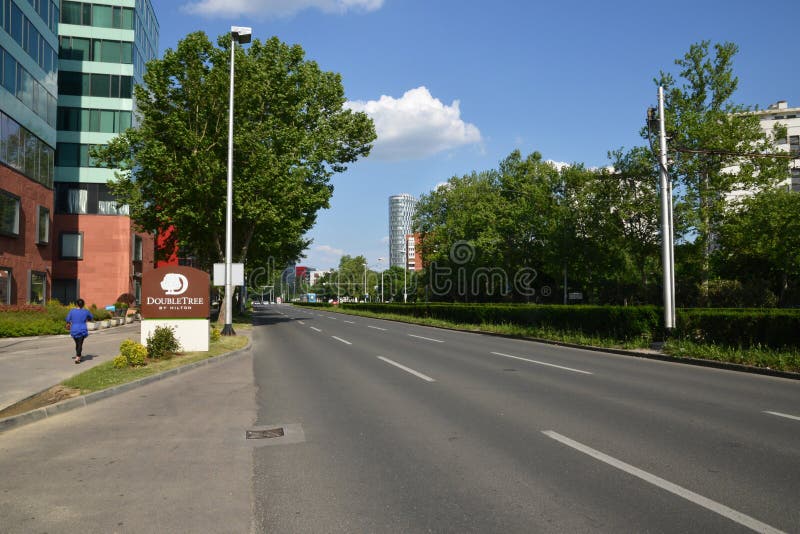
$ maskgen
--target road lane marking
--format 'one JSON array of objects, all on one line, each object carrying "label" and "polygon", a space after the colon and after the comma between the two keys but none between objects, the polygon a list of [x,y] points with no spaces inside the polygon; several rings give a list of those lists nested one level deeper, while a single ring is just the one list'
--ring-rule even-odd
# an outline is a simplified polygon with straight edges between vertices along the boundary
[{"label": "road lane marking", "polygon": [[426,375],[382,356],[378,356],[377,358],[387,363],[405,371],[422,379],[428,382],[434,382],[436,380]]},{"label": "road lane marking", "polygon": [[323,331],[317,328],[312,326],[313,327],[309,327],[313,330],[321,333]]},{"label": "road lane marking", "polygon": [[444,341],[436,339],[430,338],[425,337],[411,334],[407,334],[408,336],[416,338],[433,342],[442,343],[444,343]]},{"label": "road lane marking", "polygon": [[347,320],[342,321],[345,323],[351,324],[355,324],[355,322]]},{"label": "road lane marking", "polygon": [[557,368],[569,371],[584,374],[591,375],[594,373],[590,372],[581,370],[557,365],[553,364],[530,359],[515,356],[497,352],[491,352],[491,354],[518,360],[525,361],[531,363]]},{"label": "road lane marking", "polygon": [[332,338],[337,340],[348,345],[352,345],[352,343],[348,341],[343,339],[336,336],[331,336]]},{"label": "road lane marking", "polygon": [[545,435],[559,442],[609,465],[705,508],[757,532],[766,533],[782,533],[782,531],[726,506],[633,466],[552,431],[542,431]]},{"label": "road lane marking", "polygon": [[794,420],[800,421],[800,417],[773,411],[764,411],[763,413]]},{"label": "road lane marking", "polygon": [[303,321],[299,321],[297,322],[301,325],[305,325],[305,322]]},{"label": "road lane marking", "polygon": [[381,331],[387,331],[387,329],[375,326],[368,325],[368,328],[375,329]]},{"label": "road lane marking", "polygon": [[330,316],[323,316],[325,317],[332,320],[338,320],[337,318]]}]

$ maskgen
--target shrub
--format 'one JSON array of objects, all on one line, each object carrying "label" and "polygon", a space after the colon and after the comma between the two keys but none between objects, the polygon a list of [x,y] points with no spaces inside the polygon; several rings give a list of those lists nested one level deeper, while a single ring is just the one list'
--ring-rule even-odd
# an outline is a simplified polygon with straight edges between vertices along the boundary
[{"label": "shrub", "polygon": [[146,361],[148,354],[147,348],[143,345],[132,340],[128,339],[122,342],[120,346],[120,353],[125,359],[128,366],[133,367],[142,366],[146,365]]},{"label": "shrub", "polygon": [[180,344],[175,337],[173,328],[166,326],[160,326],[155,329],[147,339],[147,353],[150,358],[155,359],[159,359],[168,358],[175,353],[179,352],[181,348]]},{"label": "shrub", "polygon": [[114,368],[121,369],[129,367],[128,361],[126,357],[120,354],[113,359],[112,363]]},{"label": "shrub", "polygon": [[216,327],[212,327],[211,330],[210,335],[210,339],[212,342],[216,342],[220,340],[221,336],[221,334],[220,330]]}]

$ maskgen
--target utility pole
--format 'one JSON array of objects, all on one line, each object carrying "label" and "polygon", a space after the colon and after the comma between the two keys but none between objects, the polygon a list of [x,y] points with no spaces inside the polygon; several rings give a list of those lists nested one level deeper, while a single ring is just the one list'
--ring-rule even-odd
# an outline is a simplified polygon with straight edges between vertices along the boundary
[{"label": "utility pole", "polygon": [[661,193],[662,245],[664,318],[664,325],[667,332],[675,327],[675,289],[674,266],[674,246],[672,192],[672,187],[667,168],[667,145],[664,115],[664,94],[663,87],[659,86],[658,91],[659,137],[660,144],[659,167]]}]

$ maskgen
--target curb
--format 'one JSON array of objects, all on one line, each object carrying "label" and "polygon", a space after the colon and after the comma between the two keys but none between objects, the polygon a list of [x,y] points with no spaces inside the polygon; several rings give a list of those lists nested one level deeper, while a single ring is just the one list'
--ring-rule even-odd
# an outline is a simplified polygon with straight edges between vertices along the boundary
[{"label": "curb", "polygon": [[800,380],[800,373],[791,372],[720,361],[686,357],[677,357],[662,353],[648,352],[640,352],[632,350],[600,347],[570,343],[525,336],[520,336],[477,330],[468,330],[450,327],[432,326],[411,322],[352,314],[341,311],[321,308],[322,311],[329,311],[346,315],[353,315],[406,324],[412,324],[445,330],[477,334],[514,339],[526,340],[539,343],[595,352],[602,352],[625,356],[698,366],[790,379],[795,380]]},{"label": "curb", "polygon": [[99,391],[65,400],[54,404],[0,420],[0,434],[5,432],[61,413],[88,406],[103,399],[118,395],[127,391],[208,365],[215,364],[244,353],[250,350],[252,346],[252,340],[249,338],[246,346],[231,352],[202,360],[130,382]]}]

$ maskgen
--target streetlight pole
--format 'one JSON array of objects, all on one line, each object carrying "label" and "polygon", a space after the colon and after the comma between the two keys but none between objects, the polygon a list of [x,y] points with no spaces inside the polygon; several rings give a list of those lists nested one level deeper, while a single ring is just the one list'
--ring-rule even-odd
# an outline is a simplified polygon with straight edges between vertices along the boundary
[{"label": "streetlight pole", "polygon": [[403,267],[404,273],[404,303],[407,303],[407,282],[408,260],[408,235],[405,235],[404,240],[405,240],[404,247],[404,263]]},{"label": "streetlight pole", "polygon": [[235,48],[236,41],[242,44],[250,43],[252,34],[252,28],[232,26],[231,31],[230,93],[229,98],[228,151],[227,180],[226,211],[226,234],[225,257],[225,324],[221,334],[227,336],[235,334],[232,324],[232,299],[233,295],[232,272],[232,243],[233,163],[234,100]]},{"label": "streetlight pole", "polygon": [[[384,303],[384,272],[383,265],[381,265],[381,303]],[[378,262],[383,263],[384,259],[385,258],[382,257],[378,258]]]},{"label": "streetlight pole", "polygon": [[664,314],[664,325],[667,330],[673,329],[675,324],[674,254],[672,216],[672,192],[671,181],[668,175],[667,164],[667,149],[664,114],[664,94],[663,87],[658,87],[659,134],[660,144],[659,167],[661,194],[662,242],[663,282]]}]

